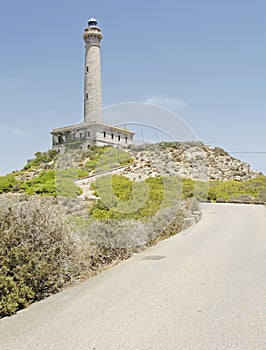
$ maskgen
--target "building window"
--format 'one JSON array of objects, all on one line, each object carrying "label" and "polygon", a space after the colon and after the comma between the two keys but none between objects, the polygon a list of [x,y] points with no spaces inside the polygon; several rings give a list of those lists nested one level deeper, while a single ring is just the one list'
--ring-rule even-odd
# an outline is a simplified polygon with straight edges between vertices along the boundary
[{"label": "building window", "polygon": [[90,137],[90,131],[87,132],[87,137]]},{"label": "building window", "polygon": [[103,135],[105,139],[106,137],[106,132],[104,130]]},{"label": "building window", "polygon": [[89,97],[88,94],[89,93],[86,93],[86,97],[87,101]]},{"label": "building window", "polygon": [[115,138],[114,137],[114,134],[111,134],[111,139]]},{"label": "building window", "polygon": [[127,144],[128,140],[127,135],[125,138],[125,141]]},{"label": "building window", "polygon": [[83,135],[84,134],[80,133],[80,139],[82,139]]},{"label": "building window", "polygon": [[122,140],[121,139],[120,135],[118,135],[118,141]]},{"label": "building window", "polygon": [[89,67],[87,65],[86,68],[87,74],[89,71]]}]

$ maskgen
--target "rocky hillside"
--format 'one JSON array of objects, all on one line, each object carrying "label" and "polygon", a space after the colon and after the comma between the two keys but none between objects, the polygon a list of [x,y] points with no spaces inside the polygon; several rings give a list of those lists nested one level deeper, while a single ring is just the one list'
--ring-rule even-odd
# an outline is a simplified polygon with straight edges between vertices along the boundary
[{"label": "rocky hillside", "polygon": [[224,181],[229,180],[246,181],[256,177],[260,174],[251,170],[250,165],[246,163],[234,158],[222,149],[218,147],[213,148],[200,142],[194,143],[161,143],[157,145],[138,146],[134,146],[130,149],[130,153],[134,158],[134,163],[127,169],[122,174],[135,181],[146,179],[147,177],[168,176],[177,176],[205,181],[212,180],[217,180]]},{"label": "rocky hillside", "polygon": [[[256,177],[260,174],[252,170],[249,164],[234,158],[221,148],[217,147],[213,148],[200,142],[195,143],[164,143],[148,145],[133,146],[127,150],[128,154],[132,157],[132,162],[126,167],[118,172],[135,181],[141,181],[150,177],[171,176],[179,176],[183,178],[188,178],[205,181],[214,180],[224,181],[229,180],[246,181]],[[101,155],[97,161],[93,160],[91,154],[84,156],[80,154],[73,153],[73,156],[67,155],[60,163],[59,168],[62,169],[62,162],[65,169],[73,167],[89,170],[88,176],[97,173],[102,172],[101,163]],[[56,160],[46,163],[44,162],[39,164],[39,168],[30,168],[16,176],[17,180],[27,181],[37,177],[44,170],[53,169],[57,167]],[[117,158],[121,157],[121,151],[114,150],[118,154],[110,160],[110,168],[116,168],[124,164],[118,163]],[[94,167],[86,167],[86,164],[94,162]]]},{"label": "rocky hillside", "polygon": [[[121,150],[113,149],[114,154],[112,159],[114,163],[110,164],[109,170],[102,171],[101,166],[104,161],[105,156],[104,154],[94,162],[95,167],[88,177],[79,179],[75,181],[76,185],[82,190],[81,198],[88,200],[95,200],[94,191],[91,185],[98,177],[109,173],[122,175],[133,181],[141,181],[150,178],[169,176],[202,181],[217,180],[225,183],[229,180],[235,180],[240,183],[257,178],[259,173],[252,171],[248,164],[232,157],[222,149],[217,147],[213,148],[207,146],[200,142],[195,143],[164,143],[148,145],[133,146],[127,151],[130,155],[132,161],[127,165],[122,166],[116,161],[121,158]],[[90,158],[86,158],[79,166],[85,167],[88,162],[91,162]]]},{"label": "rocky hillside", "polygon": [[[232,157],[226,152],[220,148],[207,146],[200,142],[188,142],[184,143],[163,143],[137,146],[133,145],[125,150],[109,147],[93,147],[85,152],[78,150],[61,155],[54,151],[42,152],[37,152],[34,158],[21,170],[0,178],[0,193],[19,193],[57,196],[59,187],[61,196],[78,196],[82,192],[89,191],[89,183],[100,174],[112,173],[123,175],[132,181],[140,181],[150,178],[170,176],[202,181],[217,180],[221,181],[234,180],[241,183],[258,177],[259,173],[253,171],[248,164]],[[91,178],[86,183],[80,182],[73,183],[73,179],[82,179]]]}]

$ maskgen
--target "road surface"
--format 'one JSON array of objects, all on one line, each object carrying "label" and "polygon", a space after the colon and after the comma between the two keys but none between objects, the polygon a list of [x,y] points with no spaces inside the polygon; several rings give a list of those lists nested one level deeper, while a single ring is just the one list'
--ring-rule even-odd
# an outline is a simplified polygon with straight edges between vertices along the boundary
[{"label": "road surface", "polygon": [[203,217],[199,223],[188,231],[166,240],[99,275],[81,284],[33,305],[14,316],[0,320],[0,350],[93,350],[134,350],[179,350],[220,350],[224,349],[255,350],[266,350],[266,229],[266,208],[259,206],[228,204],[205,204]]}]

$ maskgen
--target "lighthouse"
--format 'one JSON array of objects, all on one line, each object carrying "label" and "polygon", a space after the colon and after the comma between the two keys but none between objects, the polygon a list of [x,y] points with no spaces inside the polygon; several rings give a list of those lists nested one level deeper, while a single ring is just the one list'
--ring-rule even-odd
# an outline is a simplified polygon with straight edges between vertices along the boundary
[{"label": "lighthouse", "polygon": [[51,131],[52,137],[52,148],[61,153],[77,149],[84,150],[93,146],[104,146],[125,147],[133,143],[134,132],[122,127],[107,124],[102,122],[102,94],[101,71],[101,41],[103,37],[101,30],[95,18],[91,18],[88,22],[88,25],[85,29],[83,36],[85,43],[85,61],[84,84],[84,110],[83,123],[57,128]]},{"label": "lighthouse", "polygon": [[88,22],[88,26],[85,30],[83,37],[85,44],[85,66],[84,89],[84,123],[95,122],[101,122],[102,98],[101,73],[101,46],[100,46],[102,38],[103,38],[101,30],[98,26],[97,20],[95,18],[91,18]]}]

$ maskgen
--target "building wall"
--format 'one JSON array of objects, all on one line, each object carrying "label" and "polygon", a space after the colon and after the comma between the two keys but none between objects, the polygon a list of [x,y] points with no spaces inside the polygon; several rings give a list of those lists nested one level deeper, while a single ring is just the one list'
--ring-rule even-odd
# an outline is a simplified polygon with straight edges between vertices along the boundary
[{"label": "building wall", "polygon": [[97,141],[104,142],[111,144],[125,146],[132,144],[133,140],[133,136],[132,136],[125,131],[119,131],[111,127],[107,128],[106,126],[106,128],[98,130],[97,129],[96,137]]},{"label": "building wall", "polygon": [[119,130],[114,127],[106,125],[98,125],[93,127],[85,127],[75,128],[65,131],[63,130],[59,132],[53,132],[53,148],[64,152],[67,148],[85,149],[93,145],[101,146],[108,145],[125,147],[133,143],[133,134],[129,133],[125,130],[119,129]]}]

